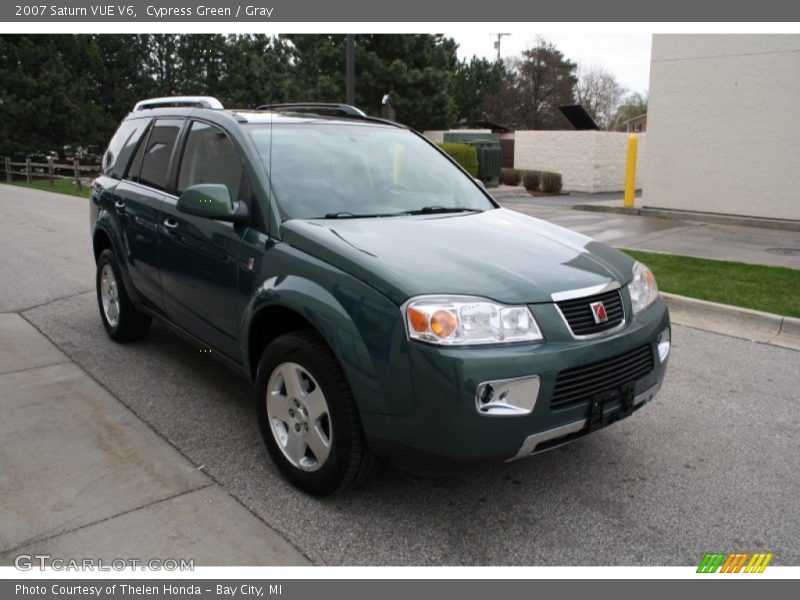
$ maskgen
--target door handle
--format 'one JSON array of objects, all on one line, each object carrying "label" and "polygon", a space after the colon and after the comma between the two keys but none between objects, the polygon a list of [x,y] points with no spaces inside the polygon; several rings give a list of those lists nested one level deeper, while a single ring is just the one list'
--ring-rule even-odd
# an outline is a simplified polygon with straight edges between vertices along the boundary
[{"label": "door handle", "polygon": [[124,212],[125,206],[125,202],[123,201],[115,201],[114,206],[117,212],[121,214]]},{"label": "door handle", "polygon": [[168,218],[164,220],[163,224],[167,229],[170,233],[176,230],[178,226],[178,222],[170,218]]}]

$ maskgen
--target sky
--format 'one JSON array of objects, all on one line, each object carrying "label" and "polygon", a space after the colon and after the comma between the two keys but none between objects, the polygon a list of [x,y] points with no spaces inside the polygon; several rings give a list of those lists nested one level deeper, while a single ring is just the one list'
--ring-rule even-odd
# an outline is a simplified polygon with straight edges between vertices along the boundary
[{"label": "sky", "polygon": [[[560,32],[551,34],[540,33],[531,28],[530,34],[517,32],[502,38],[501,53],[503,58],[519,55],[524,49],[535,44],[536,36],[540,35],[553,44],[569,59],[581,65],[599,65],[614,73],[620,83],[632,92],[646,92],[649,87],[649,76],[651,41],[652,36],[648,33],[614,34],[572,34]],[[496,58],[496,51],[494,47],[497,31],[487,28],[486,33],[444,31],[445,35],[454,39],[459,45],[459,59],[468,59],[474,55],[487,58]]]}]

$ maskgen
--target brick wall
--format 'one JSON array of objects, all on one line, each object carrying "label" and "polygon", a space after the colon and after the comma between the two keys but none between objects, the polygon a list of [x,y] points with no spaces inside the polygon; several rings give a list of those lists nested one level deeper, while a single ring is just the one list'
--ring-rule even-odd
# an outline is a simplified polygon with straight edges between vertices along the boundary
[{"label": "brick wall", "polygon": [[633,118],[626,122],[627,130],[629,132],[640,132],[644,133],[646,131],[647,121],[647,115],[646,114]]},{"label": "brick wall", "polygon": [[[628,133],[622,132],[588,131],[557,131],[519,130],[515,133],[515,147],[514,166],[518,169],[555,171],[562,174],[564,190],[594,193],[605,192],[620,192],[624,190],[624,183]],[[642,189],[646,150],[646,134],[639,134],[636,187]]]}]

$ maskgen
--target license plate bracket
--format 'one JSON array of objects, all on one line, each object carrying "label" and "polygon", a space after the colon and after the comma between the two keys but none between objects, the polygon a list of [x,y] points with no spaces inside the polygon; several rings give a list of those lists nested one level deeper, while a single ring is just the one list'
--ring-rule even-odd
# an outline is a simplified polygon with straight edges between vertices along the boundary
[{"label": "license plate bracket", "polygon": [[593,429],[605,426],[618,420],[628,416],[634,411],[634,384],[630,383],[616,388],[599,393],[592,397],[588,417],[588,429]]}]

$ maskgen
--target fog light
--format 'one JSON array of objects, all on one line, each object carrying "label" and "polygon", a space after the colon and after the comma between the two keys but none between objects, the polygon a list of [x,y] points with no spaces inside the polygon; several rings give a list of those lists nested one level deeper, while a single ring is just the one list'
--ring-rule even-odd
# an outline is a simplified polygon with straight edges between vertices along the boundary
[{"label": "fog light", "polygon": [[513,416],[530,414],[535,406],[540,386],[540,379],[538,375],[484,382],[478,385],[476,391],[476,407],[479,414],[494,416]]},{"label": "fog light", "polygon": [[664,362],[669,354],[671,341],[671,337],[670,328],[668,327],[659,334],[658,341],[658,351],[660,362]]},{"label": "fog light", "polygon": [[484,383],[478,386],[477,396],[481,405],[489,404],[493,399],[494,395],[494,389],[491,383]]}]

